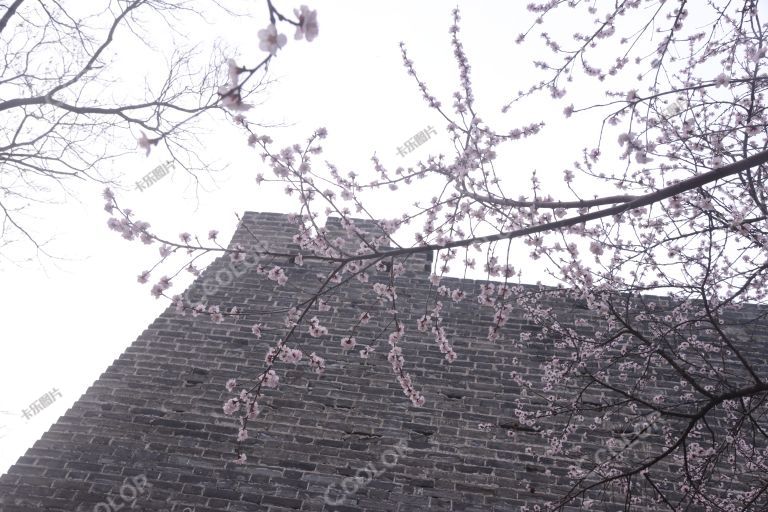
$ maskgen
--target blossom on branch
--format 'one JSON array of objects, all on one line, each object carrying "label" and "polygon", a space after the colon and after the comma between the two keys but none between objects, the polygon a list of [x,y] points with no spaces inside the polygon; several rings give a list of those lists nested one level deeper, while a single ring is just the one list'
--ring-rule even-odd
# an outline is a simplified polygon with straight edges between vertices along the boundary
[{"label": "blossom on branch", "polygon": [[266,29],[263,29],[258,32],[258,36],[260,40],[259,48],[263,51],[266,51],[273,55],[275,55],[278,49],[282,48],[287,42],[287,37],[283,34],[278,34],[276,26],[274,24],[270,24]]},{"label": "blossom on branch", "polygon": [[237,65],[234,59],[230,58],[227,62],[228,66],[228,70],[229,84],[232,88],[237,87],[239,82],[239,77],[241,70]]},{"label": "blossom on branch", "polygon": [[149,139],[143,130],[140,136],[137,140],[139,147],[146,150],[146,156],[150,155],[151,146],[157,144],[158,140],[156,139]]},{"label": "blossom on branch", "polygon": [[310,355],[309,367],[318,374],[322,374],[325,370],[325,360],[314,352],[313,351]]},{"label": "blossom on branch", "polygon": [[295,40],[301,40],[304,36],[309,43],[318,35],[319,29],[317,19],[317,11],[310,11],[306,5],[302,5],[299,10],[293,10],[299,21],[295,35]]},{"label": "blossom on branch", "polygon": [[351,336],[346,336],[341,339],[341,346],[343,350],[349,350],[355,347],[356,345],[356,341],[355,337]]},{"label": "blossom on branch", "polygon": [[279,382],[279,378],[277,374],[276,374],[274,370],[270,369],[266,373],[263,377],[266,385],[271,388],[276,388]]}]

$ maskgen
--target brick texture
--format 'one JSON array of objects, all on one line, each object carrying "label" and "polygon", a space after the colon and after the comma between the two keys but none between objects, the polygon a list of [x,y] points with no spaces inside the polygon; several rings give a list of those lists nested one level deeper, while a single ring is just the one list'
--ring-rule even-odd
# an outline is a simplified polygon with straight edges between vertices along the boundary
[{"label": "brick texture", "polygon": [[[250,332],[254,317],[216,324],[206,316],[181,316],[170,307],[145,330],[46,434],[0,479],[1,512],[109,510],[100,504],[112,499],[111,509],[131,510],[120,494],[131,497],[125,482],[146,477],[146,485],[136,497],[133,510],[156,511],[434,511],[492,512],[530,510],[569,488],[568,459],[540,457],[542,436],[519,424],[513,410],[522,390],[508,377],[513,370],[535,379],[542,371],[539,366],[552,351],[551,344],[533,339],[524,352],[507,346],[504,340],[541,329],[514,311],[501,340],[491,344],[486,338],[492,311],[466,303],[446,304],[445,327],[459,359],[449,366],[431,336],[414,329],[430,293],[427,255],[409,259],[408,270],[398,281],[400,312],[408,327],[403,346],[407,369],[428,401],[423,408],[414,408],[403,394],[386,359],[386,339],[369,360],[361,360],[357,350],[343,352],[338,341],[369,296],[370,286],[355,282],[339,293],[331,311],[317,313],[332,335],[311,339],[304,328],[297,339],[305,352],[315,351],[327,358],[325,375],[317,376],[306,364],[277,366],[282,384],[259,401],[262,409],[244,446],[248,464],[233,464],[236,421],[222,412],[222,404],[230,395],[223,387],[229,377],[254,378],[263,367],[265,352],[280,336],[283,312],[258,316],[271,327],[258,341]],[[321,264],[284,265],[291,280],[282,288],[251,270],[234,272],[227,256],[210,265],[186,293],[192,301],[205,297],[209,304],[245,306],[247,310],[277,311],[315,289]],[[231,241],[254,251],[254,236],[276,250],[293,248],[292,226],[284,215],[248,212]],[[357,334],[359,343],[392,330],[382,312]],[[371,481],[339,502],[345,477],[374,473]],[[586,314],[576,302],[557,304],[566,319]],[[451,287],[462,286],[471,297],[477,296],[481,282],[448,280]],[[336,220],[327,224],[328,233],[345,233]],[[601,439],[586,438],[585,447],[600,447]],[[357,227],[374,233],[376,224],[360,222]],[[385,274],[374,271],[370,282],[387,280]],[[489,433],[478,428],[479,423],[492,423]],[[662,379],[660,390],[673,392]]]}]

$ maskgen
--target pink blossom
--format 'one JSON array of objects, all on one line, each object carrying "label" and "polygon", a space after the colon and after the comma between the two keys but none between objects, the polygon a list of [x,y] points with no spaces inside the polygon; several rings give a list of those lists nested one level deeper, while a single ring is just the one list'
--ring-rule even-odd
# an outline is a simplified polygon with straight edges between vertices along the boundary
[{"label": "pink blossom", "polygon": [[262,333],[261,329],[263,325],[260,323],[256,323],[251,328],[252,332],[257,339],[261,339]]},{"label": "pink blossom", "polygon": [[389,334],[388,339],[389,344],[393,346],[397,344],[402,337],[403,336],[404,328],[403,324],[399,324],[400,326],[399,330],[394,331]]},{"label": "pink blossom", "polygon": [[418,331],[422,332],[426,332],[428,329],[429,325],[431,321],[431,317],[429,317],[425,314],[417,320],[417,327]]},{"label": "pink blossom", "polygon": [[274,266],[267,274],[268,279],[275,281],[280,285],[284,285],[287,281],[287,277],[285,274],[283,269],[278,266]]},{"label": "pink blossom", "polygon": [[295,37],[296,40],[301,40],[304,36],[309,43],[318,35],[319,31],[317,20],[317,11],[310,11],[306,5],[302,5],[299,10],[294,10],[295,15],[298,17],[299,23],[296,30]]},{"label": "pink blossom", "polygon": [[231,398],[224,403],[223,410],[226,415],[231,415],[238,411],[240,407],[239,400],[235,398]]},{"label": "pink blossom", "polygon": [[309,322],[308,333],[313,337],[317,337],[325,335],[329,332],[325,327],[320,325],[319,319],[315,316]]},{"label": "pink blossom", "polygon": [[277,374],[271,369],[266,372],[265,377],[265,384],[270,388],[276,388],[279,382],[279,378]]},{"label": "pink blossom", "polygon": [[288,311],[285,319],[284,324],[287,328],[291,328],[297,324],[299,317],[300,319],[300,314],[297,308],[293,307]]},{"label": "pink blossom", "polygon": [[144,284],[148,282],[148,279],[150,275],[150,272],[145,270],[137,277],[137,281],[141,284]]},{"label": "pink blossom", "polygon": [[252,108],[251,104],[244,103],[239,93],[235,91],[227,91],[224,94],[220,88],[219,93],[222,97],[222,105],[229,110],[236,111],[246,111]]},{"label": "pink blossom", "polygon": [[265,363],[269,365],[273,364],[277,351],[278,350],[273,347],[266,352],[265,359],[264,358]]},{"label": "pink blossom", "polygon": [[159,282],[152,287],[151,294],[156,298],[162,296],[164,291],[171,287],[171,282],[169,277],[164,276],[158,281]]},{"label": "pink blossom", "polygon": [[383,284],[384,283],[376,283],[373,285],[373,289],[376,294],[381,297],[391,301],[397,299],[397,295],[395,289],[395,287]]},{"label": "pink blossom", "polygon": [[355,347],[356,345],[356,341],[355,337],[348,336],[341,338],[341,347],[345,350],[349,350]]},{"label": "pink blossom", "polygon": [[424,396],[417,392],[411,398],[412,404],[416,407],[421,407],[425,404],[426,400]]},{"label": "pink blossom", "polygon": [[322,374],[325,369],[325,360],[314,352],[310,353],[310,359],[309,364],[312,369],[318,374]]},{"label": "pink blossom", "polygon": [[156,144],[156,141],[149,139],[146,134],[142,130],[141,135],[142,136],[137,139],[139,147],[146,150],[146,156],[150,155],[151,145]]},{"label": "pink blossom", "polygon": [[725,73],[721,73],[715,78],[714,82],[717,88],[718,87],[719,87],[727,85],[729,81],[728,77]]},{"label": "pink blossom", "polygon": [[220,307],[216,305],[213,305],[208,308],[208,312],[211,318],[211,320],[217,323],[222,323],[224,319],[223,315],[220,311]]},{"label": "pink blossom", "polygon": [[231,378],[226,382],[226,386],[227,391],[232,392],[233,392],[237,385],[237,380],[233,378]]},{"label": "pink blossom", "polygon": [[246,257],[246,252],[241,244],[235,244],[233,248],[233,252],[230,253],[230,258],[232,262],[240,262],[245,261]]},{"label": "pink blossom", "polygon": [[186,314],[184,302],[181,295],[174,295],[172,298],[172,304],[175,308],[175,311],[183,316],[187,315]]},{"label": "pink blossom", "polygon": [[[280,352],[279,359],[283,362],[296,364],[302,359],[303,355],[302,351],[299,349],[291,349],[285,344]],[[268,363],[272,363],[269,360]]]},{"label": "pink blossom", "polygon": [[227,60],[228,70],[229,85],[233,87],[237,86],[239,81],[239,77],[241,70],[237,65],[234,59],[231,58]]},{"label": "pink blossom", "polygon": [[277,50],[283,47],[287,41],[287,37],[283,34],[278,34],[275,24],[271,24],[265,29],[263,29],[258,32],[258,36],[260,40],[259,46],[262,51],[266,51],[274,55],[276,54]]}]

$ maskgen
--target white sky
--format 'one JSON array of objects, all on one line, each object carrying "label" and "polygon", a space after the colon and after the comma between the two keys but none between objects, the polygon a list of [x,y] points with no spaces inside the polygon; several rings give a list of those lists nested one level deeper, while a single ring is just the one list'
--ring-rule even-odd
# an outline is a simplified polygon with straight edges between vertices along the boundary
[{"label": "white sky", "polygon": [[[6,470],[64,413],[168,304],[150,297],[149,286],[136,284],[136,275],[156,260],[157,247],[126,241],[108,229],[99,187],[81,187],[76,201],[43,211],[36,227],[58,235],[47,248],[58,260],[43,257],[15,266],[3,264],[0,273],[0,474]],[[311,2],[310,7],[318,11],[320,34],[314,42],[294,41],[290,26],[282,29],[290,39],[271,66],[270,77],[277,80],[262,98],[265,103],[247,113],[254,120],[288,125],[265,131],[282,146],[304,141],[315,128],[325,126],[330,133],[321,156],[345,171],[370,172],[370,156],[376,152],[387,167],[407,166],[432,153],[452,154],[442,118],[426,106],[415,84],[402,67],[398,42],[405,41],[419,73],[448,110],[459,79],[448,33],[454,2],[412,1],[363,2],[335,0]],[[545,119],[555,120],[540,137],[509,146],[513,151],[501,173],[503,178],[521,185],[520,195],[525,193],[529,172],[537,168],[541,177],[559,183],[562,170],[579,156],[580,147],[596,143],[596,133],[582,133],[577,129],[584,116],[564,122],[561,112],[576,96],[557,101],[544,97],[523,103],[527,108],[502,116],[498,111],[519,89],[528,87],[536,78],[528,46],[515,46],[514,39],[532,19],[522,2],[474,2],[458,2],[462,12],[462,39],[472,65],[472,74],[480,116],[493,126],[496,119],[502,132]],[[256,171],[272,176],[255,151],[247,147],[244,133],[224,122],[211,125],[205,155],[230,166],[213,180],[205,179],[196,199],[192,181],[178,170],[142,193],[129,186],[168,157],[160,150],[145,158],[140,151],[120,162],[127,190],[117,191],[119,205],[133,209],[138,218],[150,222],[155,232],[174,237],[183,230],[204,236],[210,228],[220,229],[222,242],[228,240],[236,225],[235,213],[247,210],[293,213],[297,208],[277,190],[254,185]],[[260,22],[214,25],[208,31],[241,48],[237,63],[251,66],[262,58],[254,32],[268,23],[265,15]],[[435,127],[439,134],[404,159],[396,154],[396,147],[429,124]],[[22,418],[20,411],[55,386],[63,397],[29,421]],[[431,197],[428,191],[416,190],[396,196],[405,205]],[[390,196],[375,213],[390,218],[398,215]],[[136,55],[127,50],[122,56],[127,65],[141,67],[141,62],[126,62]],[[602,92],[593,86],[580,92],[600,98]],[[286,13],[299,4],[275,2]],[[559,29],[573,32],[567,22]],[[558,20],[549,32],[557,33]],[[182,291],[178,282],[171,291]],[[532,42],[539,48],[538,36]]]}]

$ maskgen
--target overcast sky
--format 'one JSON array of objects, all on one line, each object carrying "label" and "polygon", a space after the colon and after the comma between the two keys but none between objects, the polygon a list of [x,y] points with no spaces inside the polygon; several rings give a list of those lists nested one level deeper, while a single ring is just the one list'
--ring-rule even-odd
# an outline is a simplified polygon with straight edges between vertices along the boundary
[{"label": "overcast sky", "polygon": [[[46,248],[56,259],[43,256],[13,265],[3,262],[0,278],[0,473],[5,472],[85,391],[168,304],[150,297],[149,287],[136,284],[136,275],[156,261],[157,247],[127,242],[107,228],[100,186],[81,186],[77,201],[43,211],[37,226],[57,235]],[[452,154],[443,119],[426,106],[415,84],[402,67],[398,42],[405,41],[418,71],[444,105],[449,106],[458,82],[448,31],[453,3],[432,1],[367,2],[334,0],[309,4],[318,11],[320,34],[312,43],[293,41],[291,29],[283,27],[290,39],[271,66],[270,77],[274,82],[247,117],[285,126],[263,130],[283,146],[303,141],[320,125],[329,130],[322,157],[345,171],[369,172],[374,151],[388,167],[407,166],[434,153]],[[503,117],[499,110],[519,89],[528,87],[536,77],[529,53],[513,41],[532,19],[522,2],[457,2],[462,11],[462,38],[471,63],[478,109],[486,122],[499,121],[503,132],[541,120],[551,121],[544,136],[516,146],[501,174],[503,178],[522,182],[533,169],[558,182],[563,169],[578,156],[580,147],[596,143],[596,134],[578,133],[578,121],[565,122],[560,113],[574,98],[556,101],[545,96]],[[254,184],[257,171],[269,173],[240,130],[223,122],[210,125],[203,154],[229,166],[214,178],[204,177],[200,186],[178,170],[144,191],[131,190],[130,185],[169,157],[159,149],[146,158],[140,150],[118,163],[126,188],[117,192],[119,205],[132,208],[139,219],[152,223],[153,231],[174,237],[183,230],[204,236],[211,227],[221,231],[221,241],[228,241],[236,225],[235,213],[246,211],[296,212],[296,205],[285,201],[278,190]],[[219,36],[240,49],[238,63],[251,66],[262,58],[254,32],[267,24],[266,17],[255,23],[213,24],[206,34]],[[405,157],[398,156],[396,147],[431,124],[439,134]],[[22,410],[54,388],[61,392],[55,403],[30,419],[22,418]],[[396,196],[405,205],[430,198],[429,191],[416,189]],[[375,213],[391,218],[397,215],[390,196]],[[127,49],[121,56],[129,67],[138,56]],[[280,10],[289,11],[300,4],[276,2]],[[567,23],[555,20],[557,28],[571,30]],[[600,94],[594,87],[582,94]]]}]

